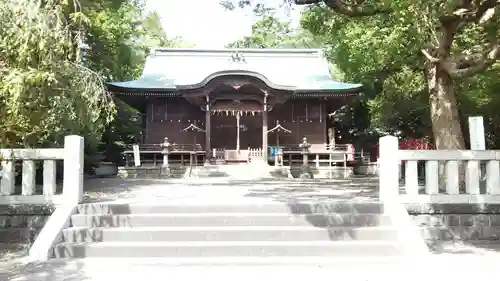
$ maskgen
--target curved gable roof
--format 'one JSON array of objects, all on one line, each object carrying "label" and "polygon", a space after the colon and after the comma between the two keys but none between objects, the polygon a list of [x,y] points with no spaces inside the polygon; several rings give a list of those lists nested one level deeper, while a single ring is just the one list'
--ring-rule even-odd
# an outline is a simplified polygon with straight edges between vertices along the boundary
[{"label": "curved gable roof", "polygon": [[320,91],[334,92],[359,91],[362,85],[341,82],[332,80],[329,71],[328,63],[321,50],[317,49],[220,49],[216,50],[194,49],[154,49],[147,58],[142,75],[138,80],[122,82],[107,83],[112,88],[123,91],[132,90],[163,91],[176,91],[182,89],[193,89],[197,87],[202,87],[213,78],[225,75],[245,75],[259,78],[271,88],[297,92]]}]

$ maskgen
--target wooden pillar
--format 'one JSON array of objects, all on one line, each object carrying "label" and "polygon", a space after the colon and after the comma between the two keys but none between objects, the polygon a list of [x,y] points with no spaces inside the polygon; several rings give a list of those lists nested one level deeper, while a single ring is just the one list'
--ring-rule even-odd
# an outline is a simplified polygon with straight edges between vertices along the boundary
[{"label": "wooden pillar", "polygon": [[236,136],[236,148],[238,154],[240,151],[240,116],[241,112],[239,111],[237,111],[236,114],[236,125],[237,129]]},{"label": "wooden pillar", "polygon": [[268,111],[267,99],[268,95],[266,92],[264,99],[263,111],[262,116],[263,125],[262,128],[262,140],[263,158],[265,163],[269,162],[268,161],[268,113],[267,109]]},{"label": "wooden pillar", "polygon": [[205,142],[206,162],[209,162],[211,149],[211,110],[209,97],[207,94],[206,99],[205,120]]}]

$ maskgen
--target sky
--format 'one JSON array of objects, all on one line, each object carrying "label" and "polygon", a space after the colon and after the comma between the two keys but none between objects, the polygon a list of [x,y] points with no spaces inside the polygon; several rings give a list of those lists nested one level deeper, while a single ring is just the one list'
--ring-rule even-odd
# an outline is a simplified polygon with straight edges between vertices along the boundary
[{"label": "sky", "polygon": [[[194,45],[199,48],[223,48],[226,44],[237,40],[251,34],[251,27],[255,19],[250,10],[243,10],[227,11],[219,4],[220,0],[146,0],[146,9],[157,11],[160,15],[163,27],[169,37],[180,36],[186,41]],[[269,7],[276,7],[283,0],[264,0]],[[299,11],[290,11],[294,23],[298,23]]]}]

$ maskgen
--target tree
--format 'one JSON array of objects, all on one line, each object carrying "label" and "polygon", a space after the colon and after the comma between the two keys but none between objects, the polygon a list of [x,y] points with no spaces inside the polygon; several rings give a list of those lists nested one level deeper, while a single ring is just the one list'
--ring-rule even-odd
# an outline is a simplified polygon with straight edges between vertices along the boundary
[{"label": "tree", "polygon": [[156,48],[160,47],[171,48],[189,48],[194,46],[186,42],[180,37],[168,37],[163,28],[161,24],[160,17],[157,12],[150,12],[146,17],[143,23],[142,28],[143,35],[142,38],[142,42],[139,40],[141,46],[149,48]]},{"label": "tree", "polygon": [[321,42],[305,29],[292,27],[292,21],[282,20],[277,13],[276,8],[271,8],[264,5],[256,5],[253,10],[254,16],[258,19],[252,26],[252,34],[229,44],[225,47],[232,48],[319,48],[322,46]]},{"label": "tree", "polygon": [[[135,0],[101,0],[92,2],[88,6],[84,6],[84,10],[90,19],[86,26],[86,42],[89,46],[86,56],[86,62],[88,66],[99,71],[106,81],[124,81],[137,79],[142,72],[146,57],[150,49],[154,47],[180,47],[183,43],[181,38],[168,38],[161,24],[159,15],[155,12],[145,13],[143,6],[143,1]],[[99,150],[104,152],[105,160],[116,162],[121,160],[121,152],[127,144],[137,143],[142,127],[142,114],[136,109],[117,99],[116,98],[117,114],[111,123],[106,127]],[[95,162],[102,159],[94,159]]]},{"label": "tree", "polygon": [[405,86],[413,94],[427,92],[431,125],[436,147],[440,149],[461,149],[465,147],[456,92],[458,84],[477,74],[494,68],[498,57],[498,16],[495,9],[500,3],[491,0],[461,1],[444,0],[428,2],[404,0],[392,1],[384,1],[324,0],[296,0],[297,4],[316,4],[309,7],[304,23],[310,31],[326,35],[330,31],[335,31],[328,36],[335,49],[344,55],[344,60],[350,61],[351,67],[358,67],[358,72],[365,74],[371,71],[378,73],[378,81],[385,90],[388,84],[395,84],[397,76],[406,77]]},{"label": "tree", "polygon": [[[229,44],[228,47],[233,48],[319,48],[325,47],[322,38],[314,35],[310,32],[302,27],[292,28],[292,22],[280,19],[277,9],[258,4],[253,9],[254,15],[258,20],[252,25],[252,33],[248,36]],[[357,147],[362,146],[374,137],[368,132],[369,122],[369,118],[366,101],[363,97],[352,99],[342,109],[338,110],[335,118],[332,118],[335,128],[340,129],[342,139],[348,142],[356,143]],[[329,65],[331,74],[334,79],[343,80],[343,73],[333,63]]]},{"label": "tree", "polygon": [[110,96],[106,93],[102,76],[81,63],[81,55],[80,44],[84,36],[82,32],[83,26],[88,19],[82,12],[78,3],[54,0],[41,1],[27,0],[4,0],[0,6],[0,109],[0,147],[30,147],[52,143],[61,144],[64,136],[70,134],[81,134],[92,140],[98,139],[104,128],[112,119],[115,109]]},{"label": "tree", "polygon": [[[339,1],[327,1],[325,6],[342,16],[335,15],[341,20],[357,21],[370,24],[379,23],[380,33],[386,33],[389,42],[380,44],[389,50],[387,54],[397,63],[387,61],[383,64],[393,73],[410,72],[421,72],[417,79],[413,79],[414,83],[421,79],[428,92],[430,116],[435,144],[438,149],[460,149],[465,147],[455,89],[455,82],[490,68],[496,60],[496,42],[498,22],[498,18],[493,12],[497,4],[496,1],[444,1],[431,3],[408,1],[396,1],[385,3],[381,5],[350,6],[345,4],[341,5]],[[413,87],[415,92],[419,92],[417,87]]]},{"label": "tree", "polygon": [[[65,135],[76,134],[84,136],[87,156],[93,154],[101,143],[103,135],[105,144],[126,143],[130,141],[132,132],[139,133],[140,116],[136,110],[112,98],[106,90],[105,82],[136,79],[140,75],[148,49],[152,46],[171,46],[178,43],[180,39],[170,40],[162,29],[157,13],[144,13],[143,0],[47,0],[43,1],[31,0],[5,0],[0,7],[0,109],[0,147],[28,147],[61,146]],[[116,115],[116,104],[121,113]]]}]

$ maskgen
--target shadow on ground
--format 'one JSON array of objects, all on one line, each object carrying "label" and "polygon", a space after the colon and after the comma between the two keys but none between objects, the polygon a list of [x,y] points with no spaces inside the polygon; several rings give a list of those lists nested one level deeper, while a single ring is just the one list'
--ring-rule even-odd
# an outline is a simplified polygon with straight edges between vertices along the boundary
[{"label": "shadow on ground", "polygon": [[333,241],[346,240],[358,240],[356,229],[357,227],[381,225],[380,216],[382,212],[382,205],[378,203],[378,185],[370,178],[358,178],[351,180],[293,180],[282,186],[267,187],[261,188],[250,188],[248,192],[245,196],[255,198],[268,198],[274,201],[287,204],[291,214],[305,218],[312,227],[323,228],[328,231],[329,239]]},{"label": "shadow on ground", "polygon": [[89,178],[84,181],[84,203],[103,202],[108,202],[120,199],[132,198],[138,194],[136,193],[147,193],[149,189],[154,186],[172,184],[173,180],[149,179],[126,179],[126,180],[118,178]]}]

